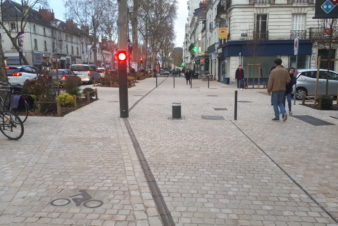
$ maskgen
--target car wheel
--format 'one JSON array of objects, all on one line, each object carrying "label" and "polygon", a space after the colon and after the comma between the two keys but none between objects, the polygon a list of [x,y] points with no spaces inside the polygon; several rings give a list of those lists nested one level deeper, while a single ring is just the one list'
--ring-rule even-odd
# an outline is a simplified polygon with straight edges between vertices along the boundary
[{"label": "car wheel", "polygon": [[303,96],[305,96],[306,98],[307,94],[307,90],[304,88],[297,88],[296,91],[296,99],[299,100],[303,99]]}]

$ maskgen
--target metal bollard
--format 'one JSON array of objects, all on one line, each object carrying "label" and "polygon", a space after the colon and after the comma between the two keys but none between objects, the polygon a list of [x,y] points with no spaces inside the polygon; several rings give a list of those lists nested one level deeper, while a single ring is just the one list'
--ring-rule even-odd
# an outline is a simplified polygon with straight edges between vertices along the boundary
[{"label": "metal bollard", "polygon": [[181,103],[173,103],[172,106],[172,119],[181,119]]},{"label": "metal bollard", "polygon": [[158,87],[158,79],[156,74],[156,87]]},{"label": "metal bollard", "polygon": [[208,74],[208,88],[210,88],[210,76]]},{"label": "metal bollard", "polygon": [[190,88],[192,88],[192,78],[190,78],[189,82],[190,80]]},{"label": "metal bollard", "polygon": [[175,88],[175,75],[173,75],[173,88]]},{"label": "metal bollard", "polygon": [[237,104],[238,96],[238,92],[236,89],[235,94],[235,99],[234,114],[234,120],[237,120]]}]

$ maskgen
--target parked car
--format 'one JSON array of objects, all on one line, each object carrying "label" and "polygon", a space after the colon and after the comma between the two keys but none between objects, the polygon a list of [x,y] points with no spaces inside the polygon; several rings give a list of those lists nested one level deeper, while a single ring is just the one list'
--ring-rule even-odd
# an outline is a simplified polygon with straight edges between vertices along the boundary
[{"label": "parked car", "polygon": [[170,74],[171,73],[167,70],[161,69],[160,71],[160,75],[162,75],[169,76]]},{"label": "parked car", "polygon": [[[317,69],[299,69],[297,72],[297,82],[295,86],[296,92],[296,98],[301,100],[304,95],[314,96],[315,95],[317,76],[316,78],[317,73]],[[337,72],[325,69],[320,69],[318,87],[318,91],[317,95],[326,95],[326,85],[328,79],[328,95],[331,95],[336,96],[338,91],[338,74]]]},{"label": "parked car", "polygon": [[63,86],[64,82],[70,77],[73,77],[78,76],[69,69],[57,69],[59,70],[54,69],[50,72],[50,76],[51,75],[53,80],[57,81],[58,80],[60,85]]},{"label": "parked car", "polygon": [[6,67],[5,66],[7,77],[8,77],[8,81],[11,85],[16,86],[23,86],[26,81],[32,80],[37,78],[39,73],[39,69],[36,68],[28,65],[10,65]]},{"label": "parked car", "polygon": [[98,67],[97,70],[98,73],[100,74],[101,78],[104,78],[106,71],[107,70],[103,67]]},{"label": "parked car", "polygon": [[71,64],[70,70],[76,75],[81,78],[81,82],[84,83],[92,83],[100,79],[100,74],[98,73],[95,65],[83,64],[73,64],[72,66]]}]

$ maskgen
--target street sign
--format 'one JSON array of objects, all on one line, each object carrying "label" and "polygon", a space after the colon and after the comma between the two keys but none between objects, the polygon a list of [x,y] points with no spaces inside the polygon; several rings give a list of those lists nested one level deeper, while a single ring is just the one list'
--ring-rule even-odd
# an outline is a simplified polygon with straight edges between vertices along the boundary
[{"label": "street sign", "polygon": [[228,29],[226,28],[219,28],[218,31],[218,38],[221,39],[227,39],[228,35]]},{"label": "street sign", "polygon": [[315,7],[315,17],[313,18],[338,18],[338,0],[316,0]]},{"label": "street sign", "polygon": [[298,55],[299,47],[299,38],[298,37],[294,39],[294,55]]}]

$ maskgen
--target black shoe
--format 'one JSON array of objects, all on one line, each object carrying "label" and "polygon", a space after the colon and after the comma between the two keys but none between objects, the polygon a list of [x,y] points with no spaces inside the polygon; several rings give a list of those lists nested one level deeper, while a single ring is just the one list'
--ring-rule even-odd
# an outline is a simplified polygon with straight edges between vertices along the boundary
[{"label": "black shoe", "polygon": [[271,120],[275,121],[279,121],[279,119],[278,118],[274,118]]}]

